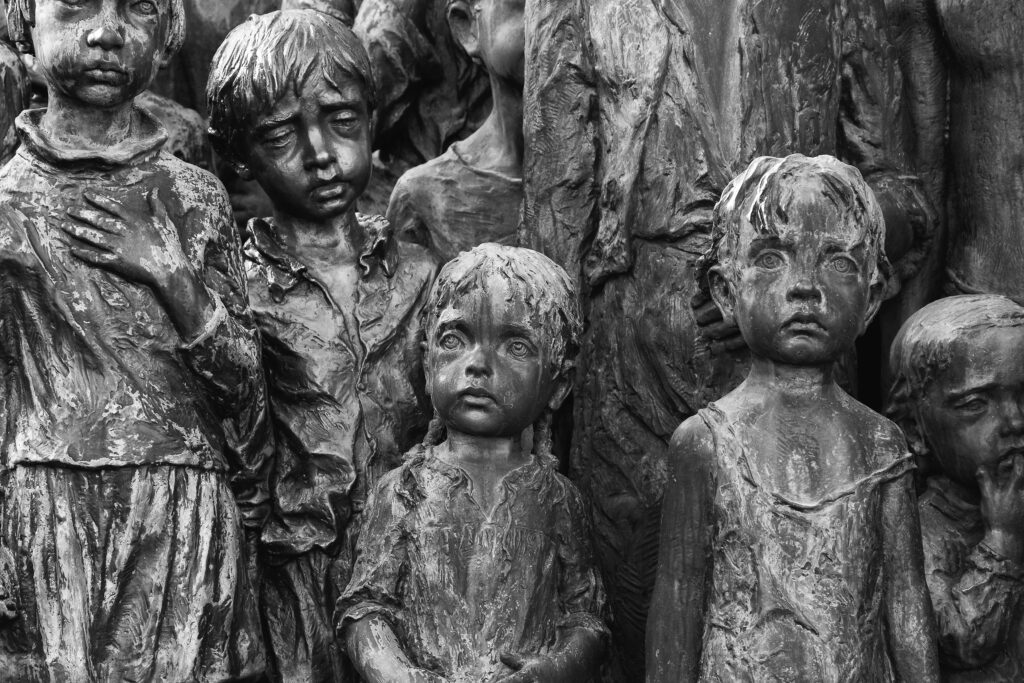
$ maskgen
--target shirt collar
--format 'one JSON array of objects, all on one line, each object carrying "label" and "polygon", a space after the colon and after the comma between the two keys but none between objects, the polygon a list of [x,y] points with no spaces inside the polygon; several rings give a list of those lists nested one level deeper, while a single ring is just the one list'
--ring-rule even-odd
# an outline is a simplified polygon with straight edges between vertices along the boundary
[{"label": "shirt collar", "polygon": [[[302,278],[315,282],[306,265],[288,253],[272,219],[253,218],[247,226],[248,237],[245,249],[250,258],[266,266],[268,285],[272,294],[282,296],[296,286]],[[394,274],[397,263],[397,250],[388,221],[381,216],[369,216],[356,213],[356,220],[360,229],[354,237],[357,241],[357,259],[360,275],[363,279],[371,276],[378,268],[389,278]]]},{"label": "shirt collar", "polygon": [[39,125],[46,108],[32,109],[21,112],[16,119],[15,124],[20,140],[27,150],[40,159],[54,166],[69,166],[80,165],[95,169],[111,170],[136,164],[148,157],[159,153],[167,139],[167,132],[159,120],[144,108],[136,106],[134,110],[135,135],[122,143],[100,150],[83,150],[52,137]]}]

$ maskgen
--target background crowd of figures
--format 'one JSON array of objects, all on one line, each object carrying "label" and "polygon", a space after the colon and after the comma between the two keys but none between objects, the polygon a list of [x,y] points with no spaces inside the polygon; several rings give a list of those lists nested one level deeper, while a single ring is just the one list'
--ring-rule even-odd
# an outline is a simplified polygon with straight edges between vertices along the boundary
[{"label": "background crowd of figures", "polygon": [[[945,678],[967,681],[1024,681],[1024,381],[1020,356],[983,336],[1024,323],[1024,2],[1002,0],[6,0],[8,21],[0,30],[0,211],[0,286],[0,677],[9,680],[361,680],[356,672],[396,636],[421,681],[678,680],[699,669],[705,680],[852,680],[917,670],[877,633],[853,642],[817,611],[817,599],[858,614],[859,629],[905,630],[922,616],[909,607],[893,617],[891,577],[878,526],[892,481],[911,481],[913,565],[930,594],[927,621]],[[716,403],[742,383],[751,368],[751,345],[712,289],[726,191],[753,216],[739,185],[803,174],[805,160],[757,169],[759,157],[834,156],[860,175],[822,165],[822,205],[866,187],[882,218],[879,303],[836,359],[835,379],[851,396],[897,422],[903,435],[872,431],[866,472],[793,474],[833,480],[792,510],[778,512],[780,483],[751,473],[746,453],[760,432]],[[520,471],[495,480],[504,497],[483,508],[474,473],[433,456],[455,432],[423,372],[431,318],[488,278],[501,280],[512,312],[520,300],[567,319],[559,352],[575,382],[542,401],[526,435],[535,457],[568,479]],[[720,547],[725,527],[763,524],[762,532],[794,541],[769,563],[806,562],[819,582],[797,606]],[[722,491],[746,491],[732,508],[719,494],[714,542],[672,526],[699,489],[677,457],[692,417],[724,463],[709,480]],[[481,604],[461,593],[416,608],[407,633],[392,614],[382,636],[367,605],[438,599],[423,587],[475,552],[478,573],[501,569]],[[152,73],[94,77],[129,94],[101,106],[57,78],[57,65],[80,61],[68,81],[146,48]],[[725,604],[668,588],[658,570],[691,571],[687,553],[711,555],[717,567],[697,581],[717,585],[723,556],[737,563]],[[323,157],[313,123],[270,141],[281,122],[321,118],[352,128],[353,162]],[[199,281],[161,276],[115,257],[133,241],[174,246],[161,268],[199,273]],[[652,598],[738,620],[733,631],[761,633],[753,644],[651,608]],[[784,628],[762,628],[790,618],[849,669],[802,651]],[[127,137],[97,152],[95,123],[121,106]],[[929,422],[938,379],[953,364],[948,417]],[[599,648],[598,668],[574,670],[570,655],[539,664],[526,655],[559,650],[585,657]],[[346,239],[341,247],[295,236],[334,220]],[[303,178],[315,178],[326,213],[302,212]],[[715,671],[706,659],[718,647],[747,664]],[[569,275],[521,257],[503,246],[536,249]],[[806,430],[789,423],[782,448],[802,453]],[[675,653],[689,638],[704,644],[703,663]],[[861,583],[851,603],[846,588],[814,592],[835,579]],[[310,149],[291,167],[272,146]],[[541,565],[570,567],[526,589]],[[579,297],[579,330],[558,298]],[[147,47],[134,30],[158,32],[165,44]],[[829,535],[858,523],[879,534]],[[531,275],[554,288],[531,295]],[[885,569],[854,578],[857,564]],[[70,234],[73,248],[50,248]]]}]

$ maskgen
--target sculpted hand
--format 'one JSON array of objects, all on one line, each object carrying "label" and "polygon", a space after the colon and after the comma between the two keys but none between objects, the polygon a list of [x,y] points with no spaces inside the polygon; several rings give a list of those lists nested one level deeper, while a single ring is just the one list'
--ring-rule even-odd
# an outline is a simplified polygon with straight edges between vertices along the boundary
[{"label": "sculpted hand", "polygon": [[696,322],[702,335],[710,341],[713,349],[717,352],[724,350],[728,351],[744,349],[746,345],[737,326],[724,320],[720,310],[707,293],[702,290],[693,296],[691,304]]},{"label": "sculpted hand", "polygon": [[515,673],[500,679],[495,683],[557,683],[557,668],[551,658],[539,655],[521,655],[513,653],[505,653],[500,656],[501,662],[513,669]]},{"label": "sculpted hand", "polygon": [[1019,454],[991,466],[980,467],[976,474],[981,491],[981,513],[986,526],[985,542],[990,549],[1008,559],[1024,564],[1024,455]]},{"label": "sculpted hand", "polygon": [[88,207],[68,209],[68,214],[73,220],[61,227],[70,238],[71,251],[79,259],[136,283],[148,286],[162,299],[167,294],[172,282],[179,282],[182,275],[194,275],[182,248],[178,233],[156,191],[152,189],[147,197],[148,210],[132,208],[112,199],[87,193],[82,194]]}]

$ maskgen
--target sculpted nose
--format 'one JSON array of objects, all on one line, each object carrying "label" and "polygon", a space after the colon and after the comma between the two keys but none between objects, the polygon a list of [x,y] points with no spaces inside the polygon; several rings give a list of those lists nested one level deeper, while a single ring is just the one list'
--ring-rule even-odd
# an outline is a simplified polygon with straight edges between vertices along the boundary
[{"label": "sculpted nose", "polygon": [[490,357],[479,345],[470,356],[467,361],[465,370],[468,377],[489,377],[492,373],[492,367]]},{"label": "sculpted nose", "polygon": [[95,28],[87,34],[86,42],[89,47],[95,47],[107,50],[112,50],[120,48],[124,45],[124,38],[121,32],[111,20],[104,20],[101,25]]},{"label": "sculpted nose", "polygon": [[1021,401],[1015,400],[1010,400],[1003,409],[1002,422],[1002,431],[1004,435],[1010,435],[1015,436],[1024,434],[1024,406]]},{"label": "sculpted nose", "polygon": [[318,127],[313,126],[310,129],[308,137],[309,153],[309,165],[314,168],[325,168],[334,163],[335,158],[325,137]]},{"label": "sculpted nose", "polygon": [[821,301],[822,295],[819,287],[812,279],[806,276],[801,276],[794,281],[790,286],[786,295],[788,301]]}]

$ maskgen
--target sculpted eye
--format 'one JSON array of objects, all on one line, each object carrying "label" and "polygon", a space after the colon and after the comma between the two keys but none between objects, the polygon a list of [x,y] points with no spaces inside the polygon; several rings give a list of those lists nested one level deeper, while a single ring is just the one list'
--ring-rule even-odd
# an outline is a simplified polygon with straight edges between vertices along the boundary
[{"label": "sculpted eye", "polygon": [[141,14],[150,15],[156,15],[158,10],[156,3],[151,0],[141,0],[133,4],[133,9]]},{"label": "sculpted eye", "polygon": [[445,350],[455,350],[462,346],[462,339],[456,334],[452,332],[447,332],[440,337],[438,343],[441,348]]},{"label": "sculpted eye", "polygon": [[277,128],[265,133],[262,139],[262,144],[272,147],[278,148],[287,145],[292,136],[291,130],[284,128]]},{"label": "sculpted eye", "polygon": [[532,353],[532,347],[525,341],[518,339],[514,339],[509,342],[508,347],[509,352],[513,357],[520,358],[524,358],[528,356]]},{"label": "sculpted eye", "polygon": [[844,274],[854,273],[859,270],[857,264],[850,258],[843,256],[839,256],[832,259],[830,263],[831,268],[837,272]]},{"label": "sculpted eye", "polygon": [[781,255],[775,252],[765,252],[760,254],[755,261],[755,265],[759,267],[771,270],[779,268],[783,265],[783,259]]},{"label": "sculpted eye", "polygon": [[984,411],[987,407],[988,403],[983,397],[975,396],[969,396],[960,401],[955,404],[955,408],[958,412],[966,414],[975,414]]}]

